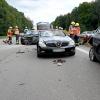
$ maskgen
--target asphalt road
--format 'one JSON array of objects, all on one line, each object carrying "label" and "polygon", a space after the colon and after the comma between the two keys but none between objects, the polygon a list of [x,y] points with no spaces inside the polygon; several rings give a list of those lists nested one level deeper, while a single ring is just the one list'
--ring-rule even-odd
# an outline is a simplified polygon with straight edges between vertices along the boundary
[{"label": "asphalt road", "polygon": [[[76,54],[75,56],[65,56],[59,55],[59,58],[55,56],[48,56],[40,58],[36,58],[36,47],[34,46],[11,45],[10,45],[0,45],[0,100],[100,100],[100,63],[95,62],[91,62],[88,57],[88,52],[89,48],[81,46],[77,47]],[[61,66],[58,66],[57,59],[59,59],[60,58],[64,61]]]}]

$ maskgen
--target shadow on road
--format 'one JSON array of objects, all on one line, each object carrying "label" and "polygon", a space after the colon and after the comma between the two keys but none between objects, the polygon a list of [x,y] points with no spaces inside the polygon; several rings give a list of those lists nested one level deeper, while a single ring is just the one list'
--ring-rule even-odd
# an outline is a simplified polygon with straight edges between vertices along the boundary
[{"label": "shadow on road", "polygon": [[55,54],[57,53],[53,53],[51,54],[46,54],[40,55],[42,56],[38,58],[41,59],[47,59],[48,57],[48,59],[61,58],[65,58],[74,57],[68,54],[61,53],[57,54],[59,53]]}]

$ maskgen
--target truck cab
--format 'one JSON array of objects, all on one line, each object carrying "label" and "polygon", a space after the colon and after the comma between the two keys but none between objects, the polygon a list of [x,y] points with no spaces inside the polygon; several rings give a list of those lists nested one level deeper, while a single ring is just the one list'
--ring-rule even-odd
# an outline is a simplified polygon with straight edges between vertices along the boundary
[{"label": "truck cab", "polygon": [[48,30],[53,29],[53,26],[48,22],[38,22],[37,25],[37,30]]}]

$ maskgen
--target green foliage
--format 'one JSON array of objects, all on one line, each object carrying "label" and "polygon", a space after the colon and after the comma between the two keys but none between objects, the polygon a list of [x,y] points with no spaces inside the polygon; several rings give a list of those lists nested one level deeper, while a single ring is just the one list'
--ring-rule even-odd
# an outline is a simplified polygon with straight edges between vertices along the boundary
[{"label": "green foliage", "polygon": [[9,26],[13,26],[12,27],[18,26],[21,32],[25,27],[25,26],[30,27],[30,28],[34,26],[33,25],[30,19],[26,18],[22,12],[20,12],[16,9],[9,5],[8,4],[5,0],[0,0],[0,35],[6,35],[7,30]]},{"label": "green foliage", "polygon": [[65,15],[59,16],[57,17],[53,23],[54,26],[58,26],[63,27],[63,28],[68,30],[69,24],[70,26],[71,21],[79,22],[80,23],[81,31],[92,30],[96,29],[100,24],[100,0],[97,0],[94,2],[87,3],[89,2],[83,2],[83,3],[78,6],[80,7],[75,7],[69,15],[69,13]]},{"label": "green foliage", "polygon": [[95,0],[95,5],[96,13],[98,20],[98,26],[100,26],[100,0]]}]

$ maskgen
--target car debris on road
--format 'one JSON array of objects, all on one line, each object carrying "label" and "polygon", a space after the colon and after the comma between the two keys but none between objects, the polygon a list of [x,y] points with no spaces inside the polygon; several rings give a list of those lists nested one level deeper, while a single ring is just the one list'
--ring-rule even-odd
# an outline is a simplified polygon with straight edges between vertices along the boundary
[{"label": "car debris on road", "polygon": [[62,66],[62,64],[66,62],[65,60],[61,59],[56,59],[58,60],[53,60],[54,64],[57,64],[58,66]]}]

